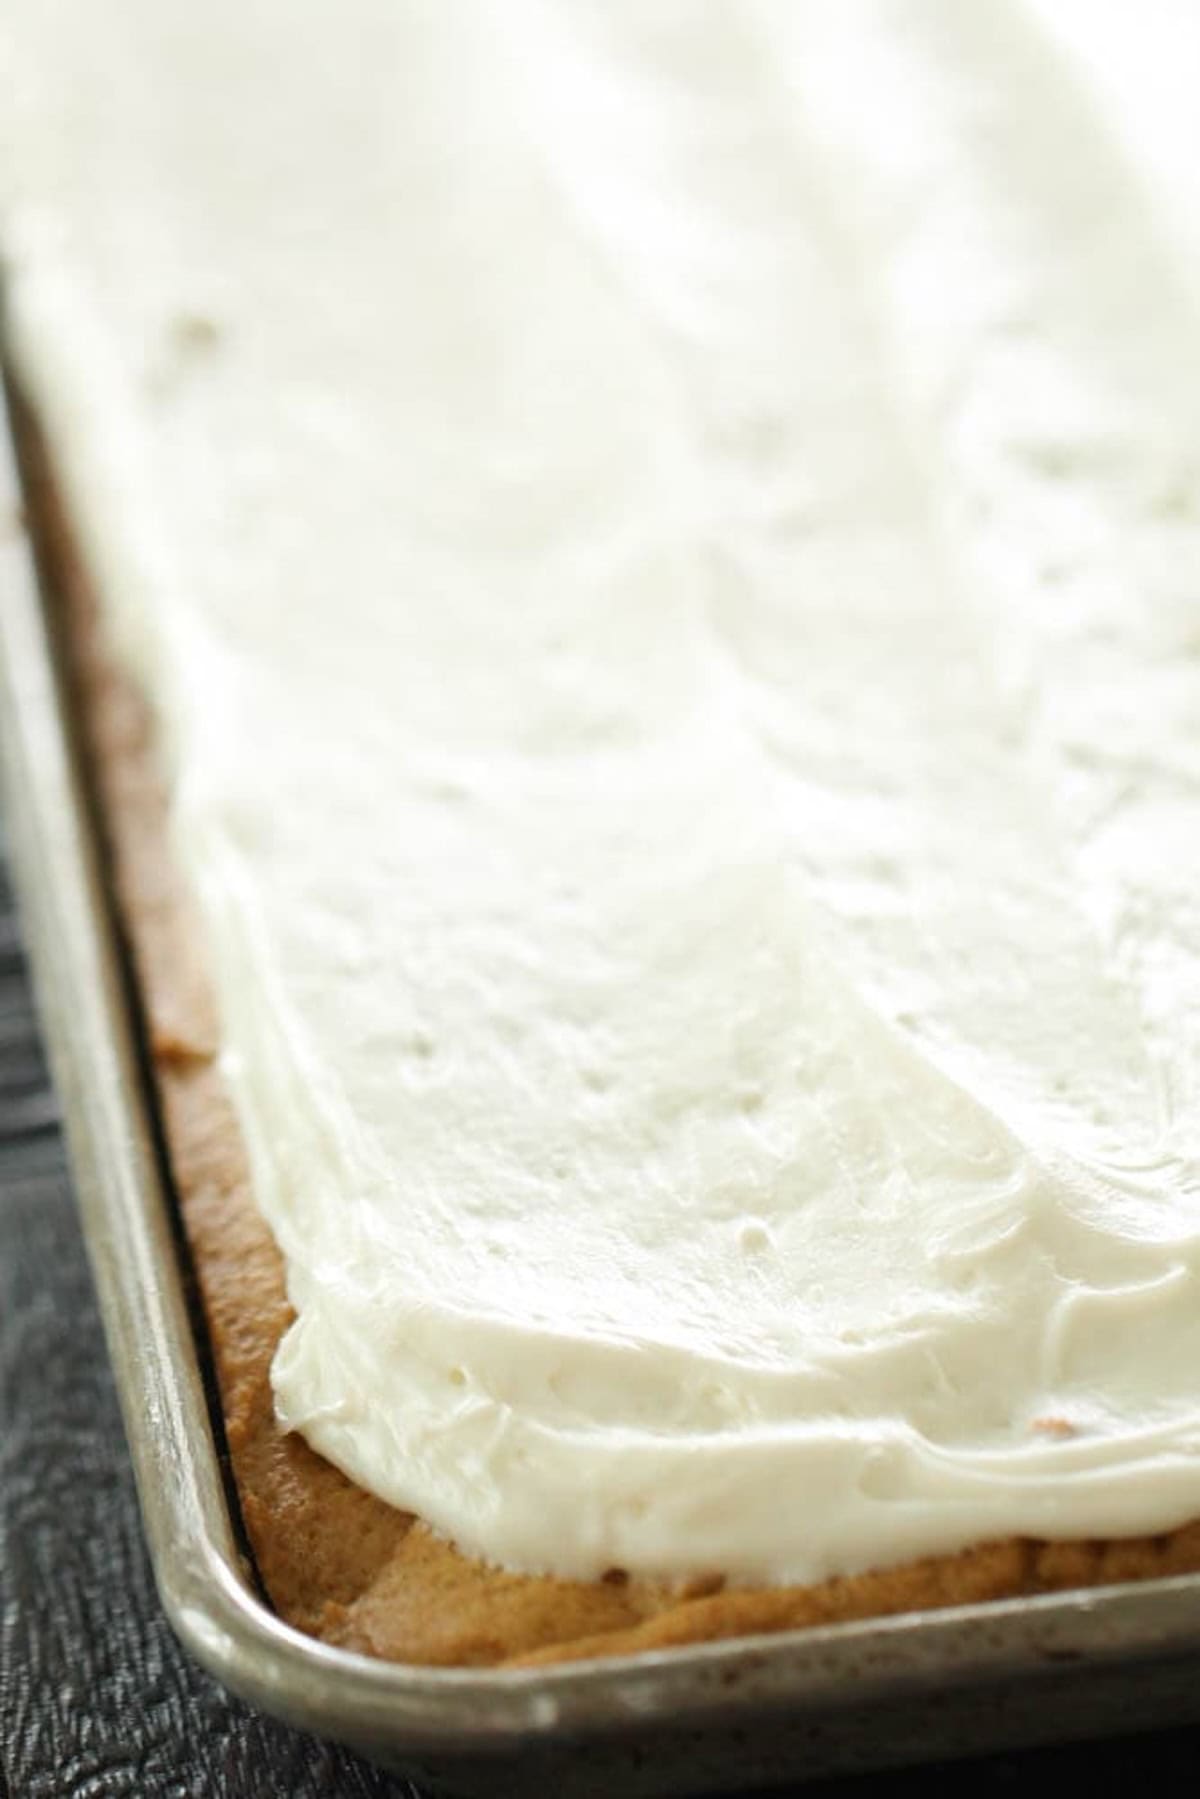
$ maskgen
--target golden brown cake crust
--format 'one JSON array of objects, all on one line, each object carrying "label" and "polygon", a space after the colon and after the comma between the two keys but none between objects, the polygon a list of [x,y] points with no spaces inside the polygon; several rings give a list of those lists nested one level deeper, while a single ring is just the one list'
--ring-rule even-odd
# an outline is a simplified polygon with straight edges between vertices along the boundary
[{"label": "golden brown cake crust", "polygon": [[27,423],[23,433],[32,514],[61,618],[69,681],[96,790],[120,917],[133,954],[175,1182],[207,1318],[232,1464],[247,1532],[266,1591],[283,1619],[332,1643],[388,1659],[430,1665],[529,1665],[624,1653],[830,1622],[1184,1572],[1200,1568],[1200,1522],[1156,1538],[1060,1543],[1015,1539],[810,1587],[726,1590],[718,1575],[677,1585],[627,1578],[619,1569],[595,1584],[516,1575],[470,1560],[422,1524],[357,1487],[275,1421],[269,1364],[290,1317],[280,1253],[252,1200],[239,1132],[215,1062],[216,1024],[199,934],[166,846],[166,797],[149,709],[106,650],[102,626],[36,436]]}]

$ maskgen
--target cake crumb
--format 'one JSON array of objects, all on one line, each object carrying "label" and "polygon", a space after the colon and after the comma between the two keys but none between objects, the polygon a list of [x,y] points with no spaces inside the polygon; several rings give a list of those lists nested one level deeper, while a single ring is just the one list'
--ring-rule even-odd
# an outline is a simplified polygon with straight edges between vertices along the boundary
[{"label": "cake crumb", "polygon": [[1073,1437],[1078,1434],[1078,1427],[1066,1419],[1058,1416],[1043,1416],[1033,1420],[1031,1429],[1046,1435],[1062,1439]]},{"label": "cake crumb", "polygon": [[172,335],[176,346],[180,351],[191,352],[209,350],[217,344],[221,335],[220,327],[212,317],[198,312],[181,312],[172,320]]},{"label": "cake crumb", "polygon": [[725,1585],[725,1576],[718,1572],[710,1571],[700,1573],[684,1579],[676,1590],[677,1598],[682,1601],[695,1600],[710,1597],[722,1591]]}]

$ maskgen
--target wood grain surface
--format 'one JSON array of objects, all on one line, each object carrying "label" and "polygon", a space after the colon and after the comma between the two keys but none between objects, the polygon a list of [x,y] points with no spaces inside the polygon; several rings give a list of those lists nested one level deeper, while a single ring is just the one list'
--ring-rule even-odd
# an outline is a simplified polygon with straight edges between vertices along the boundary
[{"label": "wood grain surface", "polygon": [[[297,1734],[230,1698],[183,1655],[160,1612],[142,1540],[132,1477],[70,1190],[69,1177],[0,852],[0,1799],[310,1799],[421,1799],[415,1785],[380,1773],[339,1748]],[[1200,1729],[988,1760],[971,1766],[919,1770],[807,1787],[805,1799],[948,1799],[968,1781],[974,1795],[1012,1794],[1029,1779],[1086,1783],[1094,1793],[1144,1788],[1170,1794],[1194,1783]]]}]

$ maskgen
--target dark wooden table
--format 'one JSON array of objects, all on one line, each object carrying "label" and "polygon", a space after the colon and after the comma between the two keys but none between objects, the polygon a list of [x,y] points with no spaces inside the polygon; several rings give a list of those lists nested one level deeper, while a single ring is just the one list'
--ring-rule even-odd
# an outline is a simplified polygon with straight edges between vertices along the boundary
[{"label": "dark wooden table", "polygon": [[[144,1548],[128,1458],[72,1199],[53,1091],[47,1078],[11,900],[0,855],[0,1799],[310,1799],[421,1799],[413,1784],[380,1773],[347,1752],[296,1733],[231,1699],[181,1653],[159,1609]],[[1008,1793],[1043,1774],[1108,1792],[1134,1783],[1167,1795],[1195,1782],[1199,1729],[948,1767],[807,1787],[807,1799],[941,1799],[969,1780],[973,1795]]]}]

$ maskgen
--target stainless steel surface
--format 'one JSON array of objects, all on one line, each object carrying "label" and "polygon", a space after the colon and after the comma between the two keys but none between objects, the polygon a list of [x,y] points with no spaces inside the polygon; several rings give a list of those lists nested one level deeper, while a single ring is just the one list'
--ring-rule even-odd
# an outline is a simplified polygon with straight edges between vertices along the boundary
[{"label": "stainless steel surface", "polygon": [[6,417],[0,413],[0,736],[15,857],[47,1037],[68,1125],[78,1199],[119,1388],[158,1587],[175,1629],[200,1662],[240,1695],[296,1724],[348,1742],[390,1765],[458,1791],[574,1794],[678,1792],[744,1785],[1200,1717],[1200,1576],[898,1618],[537,1671],[441,1671],[385,1664],[327,1647],[284,1626],[259,1599],[239,1558],[185,1295],[170,1205],[159,1171],[123,975],[79,779],[68,746],[46,617],[23,527]]}]

